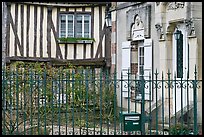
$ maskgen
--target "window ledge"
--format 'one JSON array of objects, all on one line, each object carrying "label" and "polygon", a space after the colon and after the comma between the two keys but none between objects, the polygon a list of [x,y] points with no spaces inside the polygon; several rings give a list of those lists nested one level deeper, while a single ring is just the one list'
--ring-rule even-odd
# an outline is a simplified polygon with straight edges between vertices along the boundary
[{"label": "window ledge", "polygon": [[58,41],[60,45],[61,44],[91,44],[95,41],[91,40],[78,40],[76,41]]}]

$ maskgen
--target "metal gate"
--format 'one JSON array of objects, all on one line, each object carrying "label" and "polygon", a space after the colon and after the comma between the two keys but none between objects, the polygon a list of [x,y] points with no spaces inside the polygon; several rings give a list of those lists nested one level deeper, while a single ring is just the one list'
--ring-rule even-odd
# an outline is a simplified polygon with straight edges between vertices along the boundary
[{"label": "metal gate", "polygon": [[131,134],[135,135],[148,134],[198,134],[197,109],[197,93],[203,81],[197,79],[197,72],[195,68],[193,80],[188,78],[179,80],[169,72],[165,75],[156,71],[147,81],[143,78],[132,77],[132,74],[128,72],[125,80],[122,72],[120,78],[117,77],[118,73],[110,74],[109,70],[95,69],[64,69],[62,68],[50,69],[30,67],[18,67],[2,70],[2,134],[7,135],[13,134],[24,135],[42,135],[46,134],[53,135],[57,134],[62,135],[122,135]]}]

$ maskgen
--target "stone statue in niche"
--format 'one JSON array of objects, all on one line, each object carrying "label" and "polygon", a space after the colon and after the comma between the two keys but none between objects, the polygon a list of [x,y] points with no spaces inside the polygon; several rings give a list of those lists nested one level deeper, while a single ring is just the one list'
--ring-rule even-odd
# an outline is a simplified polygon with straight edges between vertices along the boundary
[{"label": "stone statue in niche", "polygon": [[136,15],[134,22],[131,29],[132,33],[132,37],[135,29],[136,30],[144,29],[144,25],[140,17],[141,16]]}]

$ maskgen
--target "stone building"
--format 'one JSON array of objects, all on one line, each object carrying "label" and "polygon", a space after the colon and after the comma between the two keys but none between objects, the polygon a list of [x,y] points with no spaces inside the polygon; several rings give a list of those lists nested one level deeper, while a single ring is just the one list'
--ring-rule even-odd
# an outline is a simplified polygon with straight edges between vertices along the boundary
[{"label": "stone building", "polygon": [[[151,78],[156,79],[154,74],[156,71],[160,74],[157,76],[161,79],[163,73],[166,80],[168,79],[167,71],[170,71],[170,78],[178,77],[175,79],[180,79],[179,74],[174,72],[181,71],[181,77],[184,79],[194,79],[195,64],[197,68],[197,79],[202,80],[202,13],[202,2],[112,2],[112,32],[111,50],[112,71],[115,67],[117,71],[123,73],[117,73],[118,78],[123,74],[123,78],[127,78],[127,70],[129,69],[133,78],[141,75],[142,69],[144,72],[144,77],[147,81],[149,79],[148,74],[150,74]],[[181,93],[174,94],[174,92],[170,92],[170,97],[168,96],[168,92],[164,90],[165,98],[164,103],[167,107],[170,100],[170,108],[165,109],[165,122],[168,122],[169,118],[168,117],[172,118],[177,113],[181,110],[181,101],[177,101],[177,106],[175,103],[175,97],[186,100],[185,99],[187,95],[185,91],[183,91],[183,97],[181,97]],[[161,106],[161,92],[159,89],[157,101],[155,98],[155,92],[153,89],[151,95],[147,92],[145,96],[146,103],[150,99],[153,113],[156,101],[158,106]],[[180,58],[176,56],[178,52],[174,33],[178,31],[183,35],[182,46],[179,50],[180,54]],[[123,100],[123,108],[127,108],[128,102],[128,97],[127,90],[122,89],[124,94],[121,94],[121,90],[118,90],[118,101]],[[197,108],[202,108],[202,85],[197,94]],[[198,124],[201,125],[202,117],[202,109],[197,110],[198,118]],[[130,103],[130,109],[134,110],[136,104],[133,99]],[[193,100],[193,91],[190,94],[190,100]],[[150,105],[145,105],[145,110],[149,109]],[[177,59],[181,59],[180,61],[182,65],[180,67]],[[183,103],[183,108],[187,105],[185,101]],[[159,114],[159,118],[161,118],[161,111]],[[190,74],[187,74],[188,70]],[[181,89],[177,89],[179,92]],[[176,112],[174,111],[176,106]]]}]

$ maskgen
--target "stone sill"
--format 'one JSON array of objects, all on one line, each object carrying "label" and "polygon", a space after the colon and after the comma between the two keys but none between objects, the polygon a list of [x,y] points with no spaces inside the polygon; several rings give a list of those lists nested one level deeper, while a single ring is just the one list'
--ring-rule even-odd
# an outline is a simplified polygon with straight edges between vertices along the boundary
[{"label": "stone sill", "polygon": [[75,42],[71,41],[58,41],[60,45],[61,44],[92,44],[93,42],[93,40],[79,40]]}]

